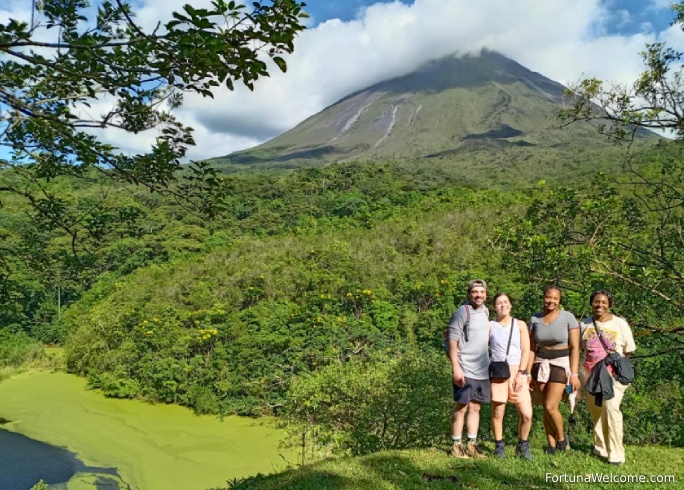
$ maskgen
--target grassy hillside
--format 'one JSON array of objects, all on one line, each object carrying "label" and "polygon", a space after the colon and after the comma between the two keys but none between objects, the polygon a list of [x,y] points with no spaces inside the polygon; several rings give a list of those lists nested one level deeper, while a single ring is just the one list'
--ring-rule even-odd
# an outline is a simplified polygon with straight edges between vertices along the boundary
[{"label": "grassy hillside", "polygon": [[[611,489],[618,488],[679,489],[684,485],[684,450],[656,446],[646,447],[627,447],[627,463],[620,467],[614,467],[588,455],[588,449],[583,447],[554,457],[543,454],[540,450],[533,450],[534,461],[530,462],[511,457],[501,460],[491,457],[485,460],[457,460],[449,457],[444,447],[422,450],[380,452],[359,458],[337,458],[267,476],[262,475],[230,483],[225,489],[236,490],[371,490],[475,489],[482,490],[555,488],[564,490],[579,489]],[[614,478],[612,483],[578,482],[578,476],[585,478]],[[668,483],[650,483],[650,477],[672,476],[675,481]],[[640,475],[647,479],[645,484],[619,483]]]}]

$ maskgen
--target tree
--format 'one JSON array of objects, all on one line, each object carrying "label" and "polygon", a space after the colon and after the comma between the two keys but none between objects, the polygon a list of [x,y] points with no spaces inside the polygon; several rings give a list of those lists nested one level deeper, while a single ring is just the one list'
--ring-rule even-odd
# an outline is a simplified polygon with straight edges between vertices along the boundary
[{"label": "tree", "polygon": [[[295,36],[303,29],[304,3],[294,0],[257,1],[247,7],[233,1],[213,0],[209,9],[187,5],[151,30],[138,24],[129,0],[100,0],[93,6],[86,0],[45,0],[37,4],[31,23],[10,19],[0,25],[0,149],[8,158],[0,161],[0,205],[7,206],[0,217],[0,305],[15,304],[17,295],[30,298],[18,286],[24,270],[41,271],[39,278],[48,285],[50,276],[57,273],[58,313],[65,277],[85,288],[101,270],[103,233],[115,233],[117,238],[126,237],[127,218],[108,204],[124,185],[133,184],[172,195],[205,215],[215,213],[219,186],[215,171],[204,162],[180,167],[189,146],[194,144],[192,130],[173,114],[182,105],[184,93],[197,93],[209,98],[220,85],[232,90],[239,81],[253,90],[255,80],[268,75],[269,59],[281,70],[287,70],[282,54],[293,52]],[[159,135],[146,153],[130,155],[106,142],[102,135],[113,128],[133,134],[156,128]],[[86,199],[74,179],[82,180],[93,189]],[[30,220],[18,229],[17,212]],[[110,107],[100,115],[94,105]],[[17,196],[27,201],[29,206],[17,202]]]},{"label": "tree", "polygon": [[[625,163],[626,174],[614,180],[603,176],[582,190],[563,189],[545,192],[529,209],[525,219],[500,229],[499,244],[510,252],[511,266],[540,283],[553,280],[563,282],[585,300],[591,287],[608,286],[619,292],[622,311],[629,315],[643,335],[656,332],[659,338],[648,355],[684,350],[684,173],[684,68],[681,62],[683,54],[661,43],[647,45],[643,54],[645,70],[632,85],[611,84],[594,78],[584,79],[566,91],[566,103],[559,115],[567,125],[580,120],[599,122],[598,130],[614,140],[631,142],[638,133],[648,129],[668,132],[674,138],[664,139],[647,151],[633,152]],[[676,17],[672,24],[684,28],[684,1],[673,5]]]},{"label": "tree", "polygon": [[503,257],[506,269],[517,271],[528,284],[530,295],[541,290],[547,283],[561,283],[567,291],[564,302],[577,315],[590,313],[587,300],[591,291],[599,288],[611,290],[616,298],[615,312],[628,318],[643,336],[657,335],[661,341],[652,354],[684,349],[684,322],[682,316],[684,304],[684,290],[681,272],[684,265],[684,243],[682,239],[682,210],[649,209],[647,200],[623,181],[615,182],[605,176],[601,176],[583,189],[540,189],[524,217],[509,219],[497,229],[496,246],[506,252]]},{"label": "tree", "polygon": [[[303,3],[293,0],[255,1],[250,9],[233,1],[213,0],[208,10],[186,5],[182,12],[174,12],[168,21],[147,32],[136,21],[128,0],[102,0],[95,10],[87,0],[45,0],[39,7],[40,20],[30,24],[11,19],[0,27],[0,145],[10,148],[13,156],[1,166],[10,168],[39,187],[41,180],[63,175],[83,176],[90,168],[106,172],[107,176],[156,189],[164,188],[172,182],[189,145],[194,144],[191,130],[175,117],[172,111],[181,105],[184,93],[193,92],[212,97],[212,91],[223,84],[230,90],[238,80],[252,89],[255,80],[268,74],[265,58],[269,58],[283,71],[287,68],[281,54],[293,52],[295,35],[302,30]],[[133,133],[160,127],[160,134],[148,153],[129,156],[104,141],[97,135],[110,127]],[[97,116],[88,110],[95,101],[111,101],[111,109]],[[25,192],[30,199],[29,192],[15,186],[9,190]]]}]

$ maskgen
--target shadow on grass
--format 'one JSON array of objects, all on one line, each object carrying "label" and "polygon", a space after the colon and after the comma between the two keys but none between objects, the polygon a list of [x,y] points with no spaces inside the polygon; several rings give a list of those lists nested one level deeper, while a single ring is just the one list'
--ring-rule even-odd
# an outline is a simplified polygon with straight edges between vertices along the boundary
[{"label": "shadow on grass", "polygon": [[377,488],[376,482],[370,479],[341,476],[332,471],[328,471],[311,467],[291,469],[281,473],[270,475],[258,475],[251,477],[229,481],[227,487],[217,487],[208,490],[233,490],[272,489],[309,490]]},{"label": "shadow on grass", "polygon": [[[362,462],[366,468],[374,473],[374,481],[389,483],[394,489],[409,490],[424,488],[444,489],[463,488],[539,488],[549,486],[544,480],[544,472],[535,470],[533,466],[527,465],[527,471],[521,471],[527,463],[520,460],[501,461],[490,458],[481,461],[467,460],[457,460],[449,457],[441,451],[422,452],[420,456],[424,458],[419,464],[403,455],[383,454],[362,459]],[[431,453],[433,458],[425,458]]]},{"label": "shadow on grass", "polygon": [[280,489],[299,490],[370,490],[378,488],[389,488],[401,490],[472,488],[550,488],[554,486],[545,481],[546,463],[534,464],[512,458],[504,461],[491,458],[481,461],[452,459],[441,450],[423,451],[405,453],[381,453],[353,459],[344,459],[321,462],[301,469],[292,469],[280,474],[264,476],[260,475],[229,484],[228,490]]}]

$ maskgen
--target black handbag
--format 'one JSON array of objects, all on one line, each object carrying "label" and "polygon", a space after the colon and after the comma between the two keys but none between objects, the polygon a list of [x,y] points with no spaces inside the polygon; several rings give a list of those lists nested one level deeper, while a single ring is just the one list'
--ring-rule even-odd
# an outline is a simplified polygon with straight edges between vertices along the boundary
[{"label": "black handbag", "polygon": [[633,365],[629,358],[621,355],[615,351],[610,351],[607,346],[601,332],[598,327],[594,318],[592,317],[593,324],[598,337],[603,347],[607,354],[606,360],[606,364],[613,366],[613,375],[615,379],[623,385],[627,385],[633,382],[635,378],[635,374]]},{"label": "black handbag", "polygon": [[516,319],[512,318],[511,325],[511,330],[509,336],[506,353],[506,361],[494,361],[490,362],[489,367],[489,379],[506,379],[510,378],[511,374],[509,365],[507,359],[510,348],[513,330],[515,327],[515,320]]}]

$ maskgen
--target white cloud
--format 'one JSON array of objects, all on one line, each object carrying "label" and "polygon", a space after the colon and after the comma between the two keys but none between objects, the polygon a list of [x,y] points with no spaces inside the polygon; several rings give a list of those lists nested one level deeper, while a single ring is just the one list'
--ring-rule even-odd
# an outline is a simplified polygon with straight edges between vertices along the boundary
[{"label": "white cloud", "polygon": [[0,23],[6,24],[10,18],[13,18],[20,21],[29,23],[31,19],[31,14],[30,3],[22,0],[11,0],[3,2],[3,8],[0,8]]},{"label": "white cloud", "polygon": [[[356,19],[348,22],[329,20],[303,33],[297,41],[295,53],[288,58],[288,74],[273,73],[272,77],[259,82],[253,95],[241,87],[231,94],[219,94],[216,101],[203,101],[190,96],[185,110],[195,110],[199,121],[208,127],[229,129],[244,123],[243,129],[258,128],[275,136],[351,92],[388,78],[408,73],[427,61],[456,52],[478,52],[483,47],[497,50],[536,71],[562,82],[575,81],[582,74],[628,80],[635,75],[640,67],[638,52],[647,40],[642,35],[629,37],[595,37],[603,24],[613,17],[598,0],[579,0],[571,4],[558,0],[522,0],[515,2],[484,0],[475,3],[463,0],[416,0],[411,6],[396,2],[375,4],[361,11]],[[263,136],[255,131],[246,134]]]},{"label": "white cloud", "polygon": [[[271,77],[257,81],[254,93],[239,85],[233,93],[226,90],[217,91],[213,100],[190,94],[179,114],[185,122],[196,128],[197,147],[191,151],[190,158],[197,159],[218,156],[253,145],[288,129],[344,96],[374,83],[410,72],[425,62],[456,52],[477,52],[483,47],[499,51],[531,69],[562,83],[576,82],[581,76],[592,76],[624,83],[632,81],[643,68],[639,54],[646,43],[661,40],[684,45],[684,36],[679,28],[671,28],[659,33],[647,28],[641,33],[626,36],[606,35],[606,27],[618,21],[628,22],[630,16],[601,0],[519,0],[512,2],[497,0],[416,0],[410,6],[400,2],[378,3],[360,10],[352,21],[328,20],[302,33],[297,40],[295,53],[287,57],[288,69],[286,75],[273,68]],[[137,12],[137,21],[148,28],[156,25],[158,13],[179,9],[188,0],[139,0],[141,7]],[[136,138],[114,136],[119,146],[131,150],[140,146],[140,140],[154,135],[143,135]],[[209,0],[192,1],[194,7],[208,6]],[[662,6],[660,0],[650,0],[652,8]]]}]

